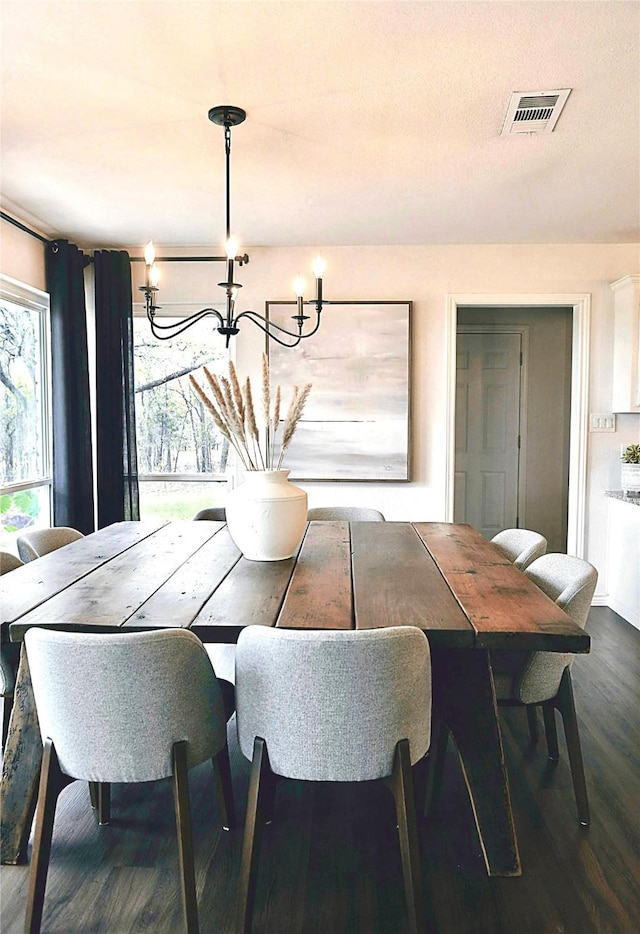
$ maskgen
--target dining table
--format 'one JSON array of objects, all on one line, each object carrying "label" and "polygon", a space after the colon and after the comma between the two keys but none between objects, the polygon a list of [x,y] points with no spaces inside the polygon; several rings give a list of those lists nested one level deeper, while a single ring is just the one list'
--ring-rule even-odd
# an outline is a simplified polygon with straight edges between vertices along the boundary
[{"label": "dining table", "polygon": [[[406,625],[423,629],[431,649],[433,705],[455,742],[488,875],[517,876],[522,873],[503,751],[491,663],[491,652],[515,650],[585,653],[590,649],[589,636],[488,541],[469,525],[443,522],[381,522],[309,521],[295,556],[281,561],[253,561],[243,558],[222,521],[133,521],[115,523],[0,577],[1,639],[20,642],[30,626],[101,632],[179,627],[191,629],[203,642],[234,643],[247,625],[302,629],[362,629]],[[3,764],[1,790],[2,864],[26,862],[28,841],[36,803],[42,745],[25,648],[21,652]]]}]

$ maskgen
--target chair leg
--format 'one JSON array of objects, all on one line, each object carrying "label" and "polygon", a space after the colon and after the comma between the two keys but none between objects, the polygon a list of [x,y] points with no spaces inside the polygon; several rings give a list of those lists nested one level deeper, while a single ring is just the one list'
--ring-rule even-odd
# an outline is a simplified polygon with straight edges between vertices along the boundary
[{"label": "chair leg", "polygon": [[543,714],[548,754],[548,758],[553,761],[559,760],[559,751],[555,718],[555,711],[553,706],[544,704],[543,707]]},{"label": "chair leg", "polygon": [[234,827],[236,821],[228,746],[226,744],[212,760],[218,800],[221,813],[223,830],[227,831]]},{"label": "chair leg", "polygon": [[539,740],[538,724],[535,705],[527,705],[526,710],[530,738],[531,742],[535,743]]},{"label": "chair leg", "polygon": [[13,706],[13,694],[9,694],[2,697],[3,705],[2,730],[1,739],[1,748],[4,749],[8,732],[10,719]]},{"label": "chair leg", "polygon": [[36,810],[34,839],[29,881],[24,934],[39,934],[42,920],[45,892],[50,856],[56,806],[59,793],[73,780],[62,773],[52,741],[47,738],[44,747],[37,806]]},{"label": "chair leg", "polygon": [[92,809],[97,811],[98,823],[100,826],[110,824],[110,804],[111,800],[110,791],[110,783],[89,782],[89,790],[90,802]]},{"label": "chair leg", "polygon": [[254,741],[253,757],[248,795],[240,875],[237,922],[236,929],[238,934],[247,934],[251,931],[257,876],[257,870],[260,842],[264,820],[265,792],[265,785],[270,786],[271,770],[265,740],[257,736]]},{"label": "chair leg", "polygon": [[425,919],[415,805],[409,743],[405,739],[396,744],[393,773],[385,782],[392,791],[395,801],[400,843],[407,911],[409,920],[409,930],[416,933],[425,931]]},{"label": "chair leg", "polygon": [[433,715],[432,720],[431,749],[429,755],[429,763],[425,798],[423,812],[425,817],[431,817],[435,812],[442,788],[442,783],[449,732],[441,717]]},{"label": "chair leg", "polygon": [[277,785],[281,780],[281,776],[276,775],[270,770],[264,775],[261,786],[261,801],[260,810],[262,822],[265,826],[271,824],[273,820],[275,808],[275,801]]},{"label": "chair leg", "polygon": [[581,746],[570,673],[569,668],[565,668],[555,702],[562,716],[578,814],[580,824],[587,827],[590,822],[590,813]]},{"label": "chair leg", "polygon": [[98,783],[98,799],[97,803],[98,819],[99,825],[108,825],[110,822],[111,800],[111,787],[110,783]]},{"label": "chair leg", "polygon": [[174,768],[173,781],[174,800],[175,808],[184,917],[187,934],[198,934],[199,930],[191,822],[187,762],[186,752],[187,746],[186,741],[179,741],[173,745],[173,764]]}]

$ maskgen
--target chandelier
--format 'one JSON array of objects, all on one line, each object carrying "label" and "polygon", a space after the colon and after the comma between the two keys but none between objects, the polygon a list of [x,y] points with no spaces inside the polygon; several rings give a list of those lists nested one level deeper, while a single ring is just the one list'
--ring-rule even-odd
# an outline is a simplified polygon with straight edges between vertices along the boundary
[{"label": "chandelier", "polygon": [[[218,322],[217,331],[225,337],[227,348],[231,337],[238,334],[241,319],[246,318],[259,327],[267,336],[283,346],[295,347],[304,339],[312,336],[319,328],[323,306],[330,303],[323,299],[322,291],[325,263],[319,255],[312,266],[316,284],[315,299],[304,300],[305,281],[299,276],[292,282],[296,298],[296,314],[291,316],[295,323],[290,330],[275,323],[263,315],[251,310],[236,313],[236,300],[241,284],[234,281],[236,264],[241,267],[249,262],[248,254],[238,254],[238,241],[231,235],[230,206],[230,173],[231,129],[246,120],[246,112],[239,107],[224,105],[211,108],[208,113],[209,120],[224,128],[226,172],[226,232],[225,247],[226,257],[213,257],[215,261],[226,262],[226,281],[217,283],[226,293],[226,309],[224,314],[215,308],[205,308],[173,323],[160,324],[156,313],[162,307],[156,304],[159,278],[153,242],[149,241],[144,251],[145,269],[145,284],[138,287],[145,295],[145,309],[154,338],[165,340],[177,336],[197,322],[207,317],[214,317]],[[305,331],[305,323],[311,319],[305,312],[305,306],[315,306],[315,322]]]}]

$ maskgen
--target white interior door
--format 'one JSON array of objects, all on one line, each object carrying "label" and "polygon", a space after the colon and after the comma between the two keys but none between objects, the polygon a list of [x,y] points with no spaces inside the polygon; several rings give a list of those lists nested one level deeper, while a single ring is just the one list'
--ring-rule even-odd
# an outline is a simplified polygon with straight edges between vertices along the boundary
[{"label": "white interior door", "polygon": [[457,338],[456,447],[454,504],[454,521],[470,523],[489,539],[503,528],[517,527],[519,523],[519,486],[520,476],[522,337],[521,333],[501,333],[494,330],[466,332],[460,329]]}]

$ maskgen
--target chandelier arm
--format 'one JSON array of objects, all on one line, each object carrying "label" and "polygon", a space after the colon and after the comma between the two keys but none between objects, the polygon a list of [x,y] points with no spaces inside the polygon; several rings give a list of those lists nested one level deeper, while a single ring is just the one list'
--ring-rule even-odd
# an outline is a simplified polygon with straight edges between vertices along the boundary
[{"label": "chandelier arm", "polygon": [[306,333],[296,332],[291,331],[284,327],[279,325],[262,315],[252,310],[247,310],[239,314],[235,319],[236,325],[240,318],[247,316],[255,324],[260,326],[270,337],[274,329],[290,337],[297,338],[298,340],[313,336],[317,331],[320,325],[320,312],[316,311],[317,318],[316,323],[312,330]]},{"label": "chandelier arm", "polygon": [[[294,334],[276,325],[271,325],[269,321],[261,315],[255,312],[249,310],[241,313],[235,320],[236,324],[239,318],[245,316],[265,333],[267,337],[273,340],[284,347],[292,348],[297,346],[306,335]],[[288,336],[295,338],[292,343],[288,343],[282,339],[270,329],[272,327],[277,328]]]},{"label": "chandelier arm", "polygon": [[[174,324],[162,325],[157,323],[156,318],[148,314],[148,318],[153,336],[160,340],[167,340],[179,335],[203,318],[213,316],[217,318],[220,326],[224,326],[224,320],[220,312],[215,309],[210,308],[206,308]],[[162,333],[164,331],[169,333]]]}]

